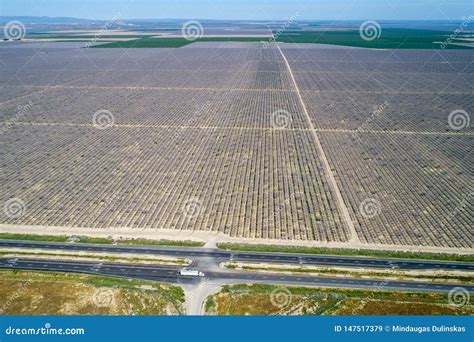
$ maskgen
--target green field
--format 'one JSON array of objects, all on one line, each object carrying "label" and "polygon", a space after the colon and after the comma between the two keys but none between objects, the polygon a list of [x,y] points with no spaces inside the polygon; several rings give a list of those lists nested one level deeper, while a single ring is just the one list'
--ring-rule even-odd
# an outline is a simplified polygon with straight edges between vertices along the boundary
[{"label": "green field", "polygon": [[[441,49],[441,43],[447,41],[451,32],[430,30],[386,28],[381,30],[380,37],[371,41],[367,41],[362,38],[358,30],[316,31],[292,30],[279,33],[274,32],[277,42],[287,43],[325,44],[368,48],[387,49]],[[94,46],[94,48],[178,48],[196,42],[222,42],[226,41],[247,42],[260,42],[269,41],[269,38],[253,37],[205,37],[199,38],[194,41],[189,41],[183,38],[154,38],[144,35],[133,41],[123,41],[104,44]],[[469,49],[472,47],[448,44],[445,49]],[[105,36],[108,38],[113,36]]]},{"label": "green field", "polygon": [[119,34],[115,35],[111,34],[107,34],[101,35],[102,34],[92,35],[76,35],[72,34],[70,35],[38,35],[28,36],[25,38],[32,39],[84,39],[88,40],[95,39],[116,39],[123,38],[138,39],[156,36],[160,34],[150,35],[133,35]]},{"label": "green field", "polygon": [[[448,39],[451,32],[429,30],[409,29],[385,28],[380,31],[380,37],[371,41],[367,41],[362,38],[358,30],[336,31],[286,31],[277,37],[277,41],[285,43],[312,43],[336,45],[370,48],[385,49],[441,49],[441,43]],[[470,47],[455,45],[447,45],[445,49],[470,49]]]},{"label": "green field", "polygon": [[162,38],[142,38],[130,41],[119,41],[111,43],[98,45],[93,46],[93,48],[176,48],[184,46],[198,41],[201,42],[221,42],[228,41],[247,42],[264,41],[266,38],[246,37],[207,37],[200,38],[194,41],[191,41],[184,38],[168,38],[164,37]]}]

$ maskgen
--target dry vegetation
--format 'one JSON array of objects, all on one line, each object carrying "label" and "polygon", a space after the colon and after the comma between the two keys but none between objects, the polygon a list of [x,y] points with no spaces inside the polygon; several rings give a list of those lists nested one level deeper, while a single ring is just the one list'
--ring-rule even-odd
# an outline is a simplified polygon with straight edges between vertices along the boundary
[{"label": "dry vegetation", "polygon": [[284,288],[270,285],[236,285],[232,286],[224,286],[220,292],[208,298],[205,307],[208,314],[227,315],[470,315],[474,314],[474,308],[471,304],[463,307],[456,307],[448,304],[447,295],[427,293],[354,290],[330,289],[299,287],[288,287]]},{"label": "dry vegetation", "polygon": [[48,272],[14,271],[0,270],[0,310],[2,315],[170,315],[182,313],[182,304],[184,300],[184,295],[180,287],[141,281],[132,281],[88,275],[69,274]]}]

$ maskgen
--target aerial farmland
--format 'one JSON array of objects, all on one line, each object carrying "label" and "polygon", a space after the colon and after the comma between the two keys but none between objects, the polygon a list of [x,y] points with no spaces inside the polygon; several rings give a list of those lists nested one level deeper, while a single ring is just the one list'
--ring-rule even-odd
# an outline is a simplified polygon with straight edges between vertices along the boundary
[{"label": "aerial farmland", "polygon": [[0,150],[0,225],[4,227],[44,227],[97,232],[114,236],[114,230],[126,230],[135,235],[173,232],[187,236],[192,232],[226,241],[266,243],[376,247],[472,250],[472,153],[473,133],[467,113],[473,113],[473,50],[377,49],[349,46],[279,42],[254,37],[248,41],[198,41],[178,47],[143,48],[135,47],[97,48],[98,42],[90,47],[78,42],[20,42],[1,45]]}]

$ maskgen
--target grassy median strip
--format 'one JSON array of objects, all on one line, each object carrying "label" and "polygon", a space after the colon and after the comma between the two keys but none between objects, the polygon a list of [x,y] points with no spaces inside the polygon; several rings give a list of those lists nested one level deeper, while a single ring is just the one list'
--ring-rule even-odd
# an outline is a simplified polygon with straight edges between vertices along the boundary
[{"label": "grassy median strip", "polygon": [[360,249],[329,248],[315,247],[300,247],[269,245],[224,243],[220,243],[216,246],[221,249],[236,251],[259,252],[291,253],[298,254],[309,254],[335,256],[361,256],[381,258],[410,259],[435,260],[444,261],[470,262],[474,262],[474,254],[465,255],[433,253],[407,252],[399,251],[376,250]]},{"label": "grassy median strip", "polygon": [[474,284],[474,274],[471,272],[446,271],[428,270],[419,271],[411,270],[362,269],[350,269],[342,267],[307,266],[307,265],[302,266],[283,264],[269,265],[271,264],[245,263],[243,262],[235,263],[226,262],[223,266],[228,269],[272,273],[297,274],[301,274],[315,276],[333,276],[342,277],[387,280],[428,281],[439,283],[450,283],[448,282],[459,283]]},{"label": "grassy median strip", "polygon": [[0,239],[5,240],[19,240],[32,241],[55,242],[68,242],[68,236],[58,235],[41,235],[29,234],[7,233],[0,233]]},{"label": "grassy median strip", "polygon": [[142,239],[123,239],[115,240],[111,238],[77,236],[55,235],[42,235],[28,234],[6,233],[0,233],[0,240],[36,241],[47,242],[73,242],[78,243],[101,244],[133,245],[145,245],[168,246],[195,247],[200,247],[205,246],[203,242],[192,241],[188,240],[181,241],[177,240],[168,240],[164,239],[160,240]]},{"label": "grassy median strip", "polygon": [[140,255],[119,253],[114,256],[101,252],[92,253],[82,252],[67,252],[60,250],[40,249],[36,249],[29,251],[20,251],[16,249],[11,250],[7,249],[0,250],[0,258],[12,258],[35,259],[49,260],[78,261],[76,260],[105,262],[122,263],[132,263],[156,265],[186,265],[190,264],[186,260],[178,258],[171,258],[167,259],[162,257],[158,257],[153,255],[144,255],[141,257]]},{"label": "grassy median strip", "polygon": [[128,239],[124,240],[117,241],[119,245],[152,245],[163,246],[196,247],[203,247],[205,243],[201,242],[193,241],[163,240],[136,239]]}]

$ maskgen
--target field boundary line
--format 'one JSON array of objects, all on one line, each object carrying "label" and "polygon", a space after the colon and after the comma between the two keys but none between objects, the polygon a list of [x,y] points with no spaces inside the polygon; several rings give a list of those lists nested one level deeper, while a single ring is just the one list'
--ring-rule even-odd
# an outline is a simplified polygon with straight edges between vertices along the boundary
[{"label": "field boundary line", "polygon": [[276,43],[278,49],[285,63],[293,83],[296,92],[309,125],[318,149],[327,175],[335,193],[338,206],[342,214],[351,234],[351,237],[348,243],[355,245],[359,245],[361,244],[353,222],[343,198],[336,180],[333,174],[328,160],[310,117],[307,109],[302,97],[298,86],[290,65],[286,57],[280,47],[278,43]]},{"label": "field boundary line", "polygon": [[[193,130],[213,130],[217,131],[221,130],[248,131],[260,131],[264,132],[281,131],[281,129],[272,127],[226,126],[199,126],[176,125],[142,124],[114,124],[114,128],[131,128],[170,129]],[[314,129],[315,132],[328,133],[343,133],[358,134],[363,133],[370,134],[403,135],[437,136],[468,137],[473,137],[474,133],[467,132],[425,131],[391,131],[369,130],[334,129],[327,128],[326,129]],[[8,120],[0,121],[0,125],[19,126],[56,126],[73,127],[96,128],[92,123],[59,122],[49,121],[42,122],[38,121],[23,121],[9,122]],[[308,128],[286,128],[285,131],[298,132],[312,132],[312,129]]]},{"label": "field boundary line", "polygon": [[474,136],[474,133],[467,132],[441,131],[407,131],[403,130],[397,131],[372,130],[356,129],[350,130],[352,129],[339,129],[323,128],[321,129],[316,129],[315,128],[316,132],[337,133],[352,133],[350,134],[359,133],[381,134],[385,134],[412,135],[426,135],[443,136],[447,135],[448,136]]},{"label": "field boundary line", "polygon": [[[206,87],[164,87],[156,86],[158,87],[150,86],[86,86],[70,85],[72,86],[64,85],[14,85],[9,87],[28,88],[45,88],[41,92],[49,89],[81,89],[79,90],[88,89],[94,90],[97,89],[108,89],[115,90],[113,89],[126,90],[174,90],[190,91],[188,90],[197,91],[236,91],[263,92],[291,92],[291,90],[284,89],[256,88],[228,88],[224,87],[220,88]],[[30,95],[31,94],[27,94],[16,97],[18,98]],[[16,99],[17,98],[13,98],[3,102],[12,101]],[[74,82],[74,80],[70,82]]]}]

